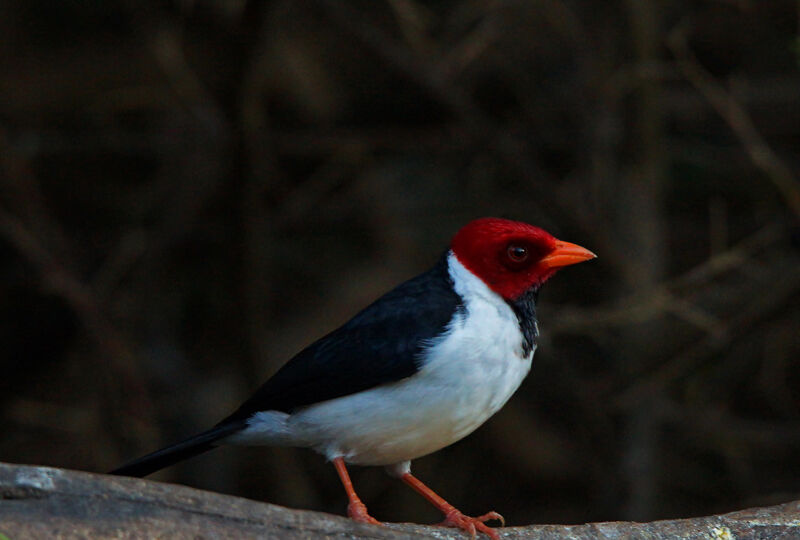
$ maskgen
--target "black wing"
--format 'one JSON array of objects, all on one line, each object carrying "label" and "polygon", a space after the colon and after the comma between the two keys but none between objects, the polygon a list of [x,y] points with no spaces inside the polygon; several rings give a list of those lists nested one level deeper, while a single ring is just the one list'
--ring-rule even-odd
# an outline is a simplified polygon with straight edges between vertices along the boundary
[{"label": "black wing", "polygon": [[427,341],[439,335],[446,327],[456,311],[463,308],[461,297],[454,292],[444,256],[434,268],[400,285],[371,304],[338,329],[320,339],[299,353],[288,362],[236,411],[218,425],[244,419],[259,411],[274,410],[290,413],[297,408],[362,391],[411,376],[419,369],[420,354]]}]

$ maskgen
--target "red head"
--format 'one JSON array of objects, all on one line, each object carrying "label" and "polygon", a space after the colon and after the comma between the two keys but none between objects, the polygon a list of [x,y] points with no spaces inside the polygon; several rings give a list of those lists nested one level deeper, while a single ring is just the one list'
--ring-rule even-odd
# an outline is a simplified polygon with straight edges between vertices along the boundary
[{"label": "red head", "polygon": [[560,268],[597,257],[593,253],[579,246],[558,240],[542,229],[520,222],[496,218],[480,218],[469,223],[459,230],[452,240],[451,247],[459,262],[483,281],[494,291],[507,300],[514,300],[530,289],[539,287]]}]

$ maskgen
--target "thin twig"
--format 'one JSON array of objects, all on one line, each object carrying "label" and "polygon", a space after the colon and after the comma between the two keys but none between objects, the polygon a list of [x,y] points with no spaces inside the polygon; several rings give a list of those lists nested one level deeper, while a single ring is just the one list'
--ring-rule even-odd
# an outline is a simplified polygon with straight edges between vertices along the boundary
[{"label": "thin twig", "polygon": [[[780,222],[774,222],[767,225],[729,249],[712,257],[681,275],[664,282],[646,294],[629,297],[621,301],[615,307],[582,309],[563,307],[559,310],[556,320],[547,325],[550,332],[571,332],[583,330],[614,327],[648,320],[674,308],[670,303],[676,300],[678,291],[703,284],[728,271],[742,266],[756,253],[778,242],[783,236],[785,225]],[[694,316],[686,320],[697,320]],[[706,327],[705,323],[698,326]]]},{"label": "thin twig", "polygon": [[728,321],[724,331],[725,339],[720,339],[720,333],[709,334],[698,342],[692,345],[653,372],[636,381],[623,391],[615,401],[617,407],[628,408],[637,406],[645,396],[652,396],[667,385],[683,376],[694,368],[702,360],[727,348],[735,335],[743,329],[759,320],[772,311],[784,305],[787,298],[797,293],[800,288],[800,273],[785,274],[781,279],[771,282],[771,286],[760,295],[753,296],[750,302]]},{"label": "thin twig", "polygon": [[686,78],[706,99],[728,125],[744,147],[755,166],[762,170],[777,189],[795,216],[800,216],[800,183],[790,168],[771,148],[760,133],[746,110],[700,63],[688,45],[687,36],[690,27],[687,20],[675,27],[669,35],[667,42],[676,60],[678,66]]}]

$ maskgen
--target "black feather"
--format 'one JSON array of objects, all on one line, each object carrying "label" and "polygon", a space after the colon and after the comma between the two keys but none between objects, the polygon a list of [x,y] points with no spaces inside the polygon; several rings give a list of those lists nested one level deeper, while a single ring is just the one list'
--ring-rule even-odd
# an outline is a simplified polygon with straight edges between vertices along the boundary
[{"label": "black feather", "polygon": [[536,305],[538,298],[539,288],[532,288],[516,299],[508,302],[517,316],[519,326],[523,336],[523,354],[526,356],[536,347],[538,339],[538,329],[536,321]]},{"label": "black feather", "polygon": [[246,427],[246,422],[240,421],[217,426],[183,441],[151,453],[129,462],[110,472],[110,474],[126,476],[143,477],[178,462],[200,454],[214,448],[213,443]]},{"label": "black feather", "polygon": [[290,413],[297,408],[355,393],[411,376],[418,371],[421,354],[429,341],[442,333],[458,310],[463,308],[462,299],[453,289],[445,254],[432,269],[398,286],[361,311],[341,327],[315,342],[290,360],[233,414],[219,424],[246,418],[259,411],[274,410]]}]

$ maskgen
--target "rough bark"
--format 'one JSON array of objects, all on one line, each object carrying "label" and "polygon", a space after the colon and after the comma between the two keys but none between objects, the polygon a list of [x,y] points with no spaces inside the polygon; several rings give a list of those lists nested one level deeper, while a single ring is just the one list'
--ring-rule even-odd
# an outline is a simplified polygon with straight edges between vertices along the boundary
[{"label": "rough bark", "polygon": [[[205,538],[259,538],[302,539],[323,538],[388,539],[424,538],[459,539],[467,536],[452,530],[411,524],[392,524],[382,527],[358,524],[342,517],[287,508],[165,483],[43,467],[0,463],[0,538],[14,540],[33,538],[112,538],[117,539],[150,538],[190,539]],[[738,539],[800,538],[800,500],[772,507],[750,509],[722,515],[647,523],[613,522],[578,525],[537,525],[501,529],[503,539],[578,539],[633,538]]]}]

